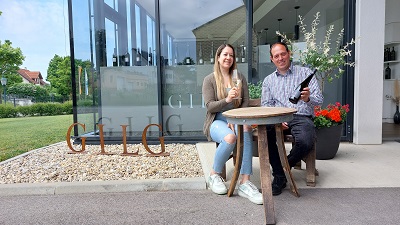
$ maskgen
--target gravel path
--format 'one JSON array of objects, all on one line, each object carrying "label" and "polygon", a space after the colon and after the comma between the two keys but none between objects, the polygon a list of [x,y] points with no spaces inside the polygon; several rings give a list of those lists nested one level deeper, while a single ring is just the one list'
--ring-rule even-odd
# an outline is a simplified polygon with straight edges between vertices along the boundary
[{"label": "gravel path", "polygon": [[[69,154],[70,150],[65,142],[61,142],[54,145],[35,150],[24,156],[0,163],[0,184],[21,183],[73,182],[101,180],[99,181],[116,180],[149,179],[184,178],[202,177],[203,173],[200,160],[195,145],[187,144],[165,144],[165,151],[171,154],[170,156],[160,157],[146,157],[148,153],[142,144],[133,144],[127,145],[128,152],[133,153],[139,149],[139,153],[143,156],[121,156],[123,149],[123,145],[105,145],[105,152],[116,153],[113,155],[99,155],[101,149],[99,145],[86,145],[85,153],[79,154]],[[157,153],[161,151],[160,145],[149,145],[149,149]],[[82,149],[77,144],[74,149]]]}]

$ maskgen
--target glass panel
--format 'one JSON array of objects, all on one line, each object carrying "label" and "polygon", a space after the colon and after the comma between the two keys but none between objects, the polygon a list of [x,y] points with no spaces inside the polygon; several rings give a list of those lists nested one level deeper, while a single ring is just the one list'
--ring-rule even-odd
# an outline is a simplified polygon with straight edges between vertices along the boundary
[{"label": "glass panel", "polygon": [[[155,46],[155,6],[154,1],[115,1],[91,0],[85,1],[73,0],[74,45],[76,60],[87,61],[89,66],[77,72],[76,79],[83,82],[78,84],[78,88],[85,88],[85,93],[78,92],[78,122],[87,124],[86,131],[79,130],[79,135],[86,133],[97,134],[98,128],[94,124],[99,123],[104,124],[105,138],[115,137],[120,139],[122,129],[120,125],[127,125],[128,137],[136,137],[141,138],[142,132],[147,125],[153,123],[158,124],[157,68],[152,60],[152,53],[157,50]],[[158,131],[158,128],[150,127],[148,136],[159,134],[151,131]],[[90,89],[86,95],[86,86]],[[88,78],[86,83],[85,70]]]},{"label": "glass panel", "polygon": [[[160,20],[161,28],[160,32],[161,40],[161,52],[164,66],[162,71],[163,89],[163,100],[162,104],[163,122],[163,126],[169,135],[174,136],[188,136],[195,135],[203,137],[202,131],[204,119],[206,113],[201,91],[202,83],[205,76],[213,72],[213,60],[216,49],[223,43],[227,43],[237,46],[243,45],[245,41],[246,25],[245,8],[242,0],[224,0],[214,1],[210,0],[196,1],[174,0],[160,0]],[[247,75],[247,64],[245,59],[243,62],[238,64],[238,68],[242,73]]]},{"label": "glass panel", "polygon": [[99,101],[97,77],[98,75],[95,68],[94,60],[95,56],[93,48],[94,48],[95,33],[93,29],[94,20],[93,19],[93,6],[91,1],[80,1],[74,0],[72,9],[74,17],[73,19],[75,59],[75,76],[77,88],[77,118],[78,122],[86,125],[85,131],[78,125],[78,134],[93,133],[96,129],[95,125],[98,117],[98,103]]}]

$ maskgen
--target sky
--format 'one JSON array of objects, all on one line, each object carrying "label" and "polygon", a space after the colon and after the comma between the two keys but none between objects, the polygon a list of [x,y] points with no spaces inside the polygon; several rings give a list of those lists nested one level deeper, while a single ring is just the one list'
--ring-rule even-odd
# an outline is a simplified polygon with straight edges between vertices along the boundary
[{"label": "sky", "polygon": [[56,54],[60,56],[65,56],[69,55],[68,11],[68,5],[67,0],[0,0],[0,11],[2,11],[0,18],[0,39],[4,44],[4,40],[10,40],[14,48],[19,47],[26,58],[21,68],[25,68],[31,71],[40,71],[45,81],[47,76],[47,69],[50,61]]}]

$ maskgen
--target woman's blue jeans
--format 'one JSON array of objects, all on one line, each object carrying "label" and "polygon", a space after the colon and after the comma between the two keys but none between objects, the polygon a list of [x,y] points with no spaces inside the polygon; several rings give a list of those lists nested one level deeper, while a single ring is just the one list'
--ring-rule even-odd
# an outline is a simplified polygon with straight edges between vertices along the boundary
[{"label": "woman's blue jeans", "polygon": [[[214,159],[213,168],[216,173],[221,173],[225,164],[228,160],[232,152],[236,146],[236,141],[232,144],[227,143],[223,138],[229,134],[232,134],[236,136],[235,132],[231,130],[228,126],[227,120],[221,113],[217,113],[216,117],[210,127],[210,134],[213,141],[219,143],[216,152]],[[242,162],[240,174],[252,175],[252,144],[253,144],[251,132],[244,132],[243,135],[244,142]],[[237,125],[235,129],[237,130]]]}]

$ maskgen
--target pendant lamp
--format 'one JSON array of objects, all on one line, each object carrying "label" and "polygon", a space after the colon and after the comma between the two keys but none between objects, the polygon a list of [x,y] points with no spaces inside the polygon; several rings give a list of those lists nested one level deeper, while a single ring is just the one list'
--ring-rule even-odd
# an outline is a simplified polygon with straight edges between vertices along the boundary
[{"label": "pendant lamp", "polygon": [[294,9],[295,7],[296,15],[296,23],[294,27],[294,35],[293,39],[296,40],[300,39],[299,38],[299,30],[298,19],[297,10],[301,7],[299,6],[295,6]]}]

